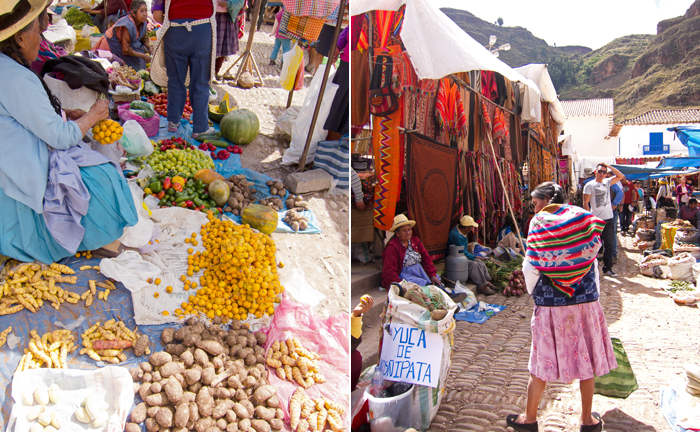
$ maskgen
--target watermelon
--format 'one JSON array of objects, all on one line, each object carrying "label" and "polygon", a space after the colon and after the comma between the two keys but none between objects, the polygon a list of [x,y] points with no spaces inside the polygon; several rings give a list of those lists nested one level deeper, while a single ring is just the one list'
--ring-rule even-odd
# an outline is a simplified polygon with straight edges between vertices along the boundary
[{"label": "watermelon", "polygon": [[245,109],[237,109],[226,114],[220,122],[220,127],[223,137],[234,144],[249,144],[256,138],[259,132],[259,120],[256,114],[249,110]]}]

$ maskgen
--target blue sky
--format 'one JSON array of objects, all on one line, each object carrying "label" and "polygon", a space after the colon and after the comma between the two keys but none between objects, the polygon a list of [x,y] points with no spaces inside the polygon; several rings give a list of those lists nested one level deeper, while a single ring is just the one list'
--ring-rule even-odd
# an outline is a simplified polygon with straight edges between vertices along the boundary
[{"label": "blue sky", "polygon": [[596,49],[619,37],[631,34],[656,34],[657,21],[683,15],[694,0],[591,0],[574,2],[557,0],[498,0],[494,1],[474,0],[432,0],[440,7],[448,7],[467,10],[483,20],[494,23],[501,16],[504,21],[504,26],[518,26],[527,28],[537,37],[544,39],[550,45],[581,45]]}]

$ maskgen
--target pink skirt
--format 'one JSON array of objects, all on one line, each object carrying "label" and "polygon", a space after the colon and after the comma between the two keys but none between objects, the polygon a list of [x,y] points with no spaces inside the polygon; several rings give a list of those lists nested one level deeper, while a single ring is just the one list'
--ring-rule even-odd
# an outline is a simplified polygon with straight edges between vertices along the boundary
[{"label": "pink skirt", "polygon": [[536,377],[546,381],[570,382],[574,380],[584,380],[607,374],[611,370],[617,368],[617,364],[603,311],[598,301],[576,305],[557,307],[536,306],[531,320],[532,344],[528,370]]}]

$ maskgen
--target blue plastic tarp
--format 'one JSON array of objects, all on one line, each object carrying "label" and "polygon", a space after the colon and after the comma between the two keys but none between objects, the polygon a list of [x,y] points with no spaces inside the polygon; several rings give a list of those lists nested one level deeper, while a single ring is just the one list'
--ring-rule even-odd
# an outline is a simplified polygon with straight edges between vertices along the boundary
[{"label": "blue plastic tarp", "polygon": [[668,158],[663,158],[659,163],[656,168],[683,168],[700,167],[700,157],[670,157]]},{"label": "blue plastic tarp", "polygon": [[455,320],[461,321],[465,321],[473,323],[481,324],[485,322],[494,315],[499,312],[505,309],[506,305],[490,304],[486,305],[492,307],[497,311],[488,310],[484,311],[479,311],[478,303],[470,309],[459,312],[454,315]]},{"label": "blue plastic tarp", "polygon": [[612,165],[617,169],[629,180],[637,180],[661,178],[674,175],[688,175],[697,173],[699,170],[694,168],[683,171],[684,170],[675,169],[671,166],[662,168],[659,167],[655,168],[650,168],[634,165]]},{"label": "blue plastic tarp", "polygon": [[[675,132],[682,144],[688,147],[700,148],[700,127],[694,126],[678,126],[676,127],[668,128],[669,131]],[[691,156],[695,156],[693,153]]]}]

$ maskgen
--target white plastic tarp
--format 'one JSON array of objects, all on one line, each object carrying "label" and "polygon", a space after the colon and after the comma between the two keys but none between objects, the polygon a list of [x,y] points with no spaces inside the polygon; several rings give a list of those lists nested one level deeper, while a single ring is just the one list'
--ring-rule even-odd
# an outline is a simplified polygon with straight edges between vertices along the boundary
[{"label": "white plastic tarp", "polygon": [[578,157],[576,147],[573,143],[570,135],[566,135],[564,136],[560,136],[559,142],[563,143],[562,144],[562,155],[571,157],[572,162],[578,162]]},{"label": "white plastic tarp", "polygon": [[539,91],[536,84],[523,76],[498,59],[479,43],[471,37],[433,4],[430,0],[351,0],[351,14],[355,15],[374,10],[398,10],[402,4],[407,4],[401,31],[401,38],[418,77],[422,79],[440,79],[450,74],[475,70],[487,70],[497,72],[512,81],[524,84],[529,90],[535,100],[539,100]]},{"label": "white plastic tarp", "polygon": [[[566,121],[566,116],[560,102],[557,97],[557,93],[550,76],[546,64],[531,64],[513,69],[523,76],[533,81],[538,87],[540,91],[540,99],[541,101],[550,103],[549,107],[552,117],[560,126]],[[525,93],[523,101],[523,121],[527,121],[524,116],[526,103],[532,96]],[[528,106],[537,105],[537,110],[541,110],[539,104],[528,103]]]}]

